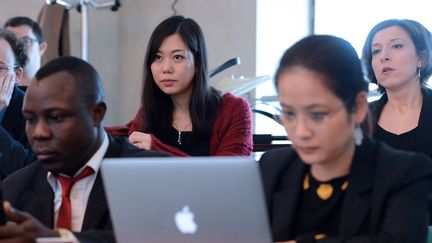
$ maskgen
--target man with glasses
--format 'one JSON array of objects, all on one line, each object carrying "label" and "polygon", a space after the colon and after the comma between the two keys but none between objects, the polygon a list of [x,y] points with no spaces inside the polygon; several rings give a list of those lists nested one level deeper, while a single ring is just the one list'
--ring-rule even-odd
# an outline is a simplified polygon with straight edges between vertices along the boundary
[{"label": "man with glasses", "polygon": [[[24,96],[24,92],[15,85],[23,78],[23,69],[28,59],[25,46],[22,42],[18,40],[12,32],[0,28],[0,140],[6,140],[11,137],[15,142],[9,147],[22,146],[29,148],[25,133],[25,120],[21,110]],[[0,180],[7,176],[9,174],[25,165],[25,162],[21,162],[9,161],[8,157],[8,148],[2,148],[0,150]],[[21,155],[26,156],[26,154]]]},{"label": "man with glasses", "polygon": [[45,51],[47,47],[47,43],[43,41],[41,29],[37,23],[27,17],[14,17],[6,21],[4,28],[12,32],[27,46],[28,58],[29,60],[26,66],[24,66],[24,76],[22,80],[18,83],[22,88],[25,91],[26,88],[30,83],[35,74],[40,67],[41,63],[41,58]]}]

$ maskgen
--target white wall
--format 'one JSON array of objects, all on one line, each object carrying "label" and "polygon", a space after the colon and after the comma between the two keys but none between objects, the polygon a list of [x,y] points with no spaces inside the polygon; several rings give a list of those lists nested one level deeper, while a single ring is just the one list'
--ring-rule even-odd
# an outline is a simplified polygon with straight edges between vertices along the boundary
[{"label": "white wall", "polygon": [[[124,123],[132,119],[139,106],[140,101],[142,68],[145,51],[150,34],[158,23],[165,18],[173,14],[171,7],[173,0],[122,0],[122,6],[117,13],[109,10],[89,9],[89,60],[100,73],[104,82],[108,107],[108,113],[104,123],[109,124]],[[179,0],[176,6],[177,13],[195,19],[201,26],[207,41],[210,70],[232,57],[240,56],[242,64],[231,68],[213,78],[221,78],[227,75],[233,75],[255,76],[256,36],[256,0]],[[45,1],[41,0],[0,0],[0,22],[1,26],[9,17],[23,15],[36,19],[38,13]],[[80,57],[80,16],[76,10],[71,10],[71,30],[72,54]]]}]

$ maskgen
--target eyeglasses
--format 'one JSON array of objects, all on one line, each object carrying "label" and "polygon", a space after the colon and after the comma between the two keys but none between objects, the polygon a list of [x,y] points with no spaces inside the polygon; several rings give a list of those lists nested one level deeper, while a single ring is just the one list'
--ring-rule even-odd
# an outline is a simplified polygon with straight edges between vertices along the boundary
[{"label": "eyeglasses", "polygon": [[[331,118],[333,116],[343,109],[348,102],[344,102],[342,105],[329,111],[325,111],[317,110],[318,111],[311,110],[303,112],[296,112],[292,110],[279,110],[279,113],[275,117],[278,121],[288,129],[292,129],[296,127],[298,123],[302,120],[303,124],[307,126],[308,128],[312,129],[319,128],[326,124]],[[303,115],[302,113],[307,113]]]},{"label": "eyeglasses", "polygon": [[39,41],[37,39],[26,36],[22,37],[18,39],[23,43],[28,47],[29,47],[34,43],[38,43]]},{"label": "eyeglasses", "polygon": [[4,75],[8,73],[10,70],[14,70],[13,69],[18,67],[18,65],[9,66],[5,65],[0,65],[0,75]]}]

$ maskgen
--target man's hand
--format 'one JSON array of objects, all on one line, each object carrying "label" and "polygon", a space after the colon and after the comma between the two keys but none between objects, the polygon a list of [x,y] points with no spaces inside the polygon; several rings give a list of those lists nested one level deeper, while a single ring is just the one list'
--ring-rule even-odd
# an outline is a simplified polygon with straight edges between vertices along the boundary
[{"label": "man's hand", "polygon": [[15,75],[13,74],[7,74],[2,77],[0,75],[0,110],[7,108],[11,99],[15,83]]},{"label": "man's hand", "polygon": [[32,216],[28,213],[17,210],[12,207],[9,202],[6,201],[2,204],[6,215],[11,221],[7,222],[5,226],[0,226],[0,243],[34,243],[37,237],[59,237],[58,232],[49,228],[45,226]]}]

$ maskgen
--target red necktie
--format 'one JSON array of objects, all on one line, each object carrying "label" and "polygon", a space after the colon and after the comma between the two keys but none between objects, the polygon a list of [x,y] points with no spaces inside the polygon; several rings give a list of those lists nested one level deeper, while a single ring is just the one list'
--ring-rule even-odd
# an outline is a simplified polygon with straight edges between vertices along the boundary
[{"label": "red necktie", "polygon": [[69,178],[58,175],[57,178],[61,185],[62,189],[62,201],[58,216],[56,227],[59,228],[65,228],[71,230],[71,208],[70,197],[69,197],[71,189],[75,183],[76,182],[94,173],[94,170],[90,167],[87,166],[82,172],[75,177]]}]

